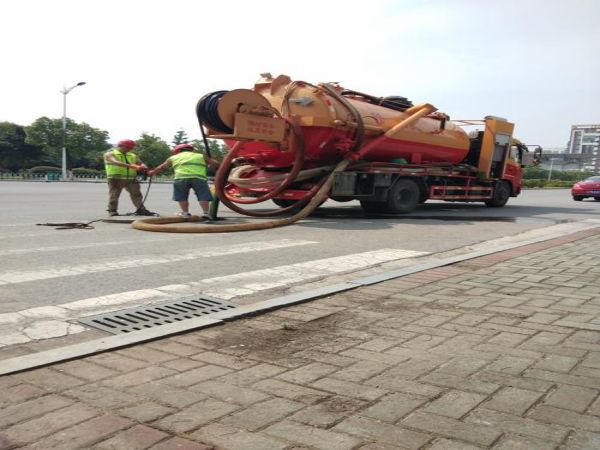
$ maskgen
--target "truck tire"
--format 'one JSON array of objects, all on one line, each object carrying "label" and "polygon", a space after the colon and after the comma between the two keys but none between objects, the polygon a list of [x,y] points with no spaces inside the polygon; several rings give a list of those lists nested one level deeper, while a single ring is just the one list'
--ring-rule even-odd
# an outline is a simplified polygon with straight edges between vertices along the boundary
[{"label": "truck tire", "polygon": [[421,195],[419,187],[416,182],[408,178],[401,178],[395,182],[388,192],[388,198],[386,204],[387,213],[407,213],[413,211],[416,207],[420,199]]},{"label": "truck tire", "polygon": [[485,202],[486,206],[491,207],[503,207],[507,202],[511,194],[511,188],[509,183],[505,181],[501,180],[497,184],[494,191],[493,198]]}]

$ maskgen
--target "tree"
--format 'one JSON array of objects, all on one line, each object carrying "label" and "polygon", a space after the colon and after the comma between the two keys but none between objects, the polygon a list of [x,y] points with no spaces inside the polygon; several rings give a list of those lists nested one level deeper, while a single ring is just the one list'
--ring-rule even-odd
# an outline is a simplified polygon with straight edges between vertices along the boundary
[{"label": "tree", "polygon": [[176,133],[173,138],[172,143],[173,146],[176,146],[180,144],[185,144],[189,143],[189,139],[186,133],[183,129],[179,129]]},{"label": "tree", "polygon": [[[222,160],[227,152],[227,148],[225,145],[214,139],[207,139],[209,148],[210,156],[218,161]],[[199,151],[204,152],[205,148],[204,142],[198,139],[192,140],[192,145]]]},{"label": "tree", "polygon": [[26,132],[23,126],[8,122],[0,122],[0,168],[16,171],[33,166],[39,163],[43,153],[41,147],[26,143]]},{"label": "tree", "polygon": [[[108,137],[108,132],[94,128],[86,123],[79,123],[67,118],[66,123],[66,143],[68,166],[73,167],[98,167],[100,161],[99,156],[109,148]],[[49,164],[60,164],[62,160],[63,132],[62,119],[51,119],[47,117],[41,117],[26,128],[27,138],[25,142],[42,147],[44,155],[43,162]]]},{"label": "tree", "polygon": [[152,134],[143,133],[140,138],[135,141],[137,145],[134,151],[138,154],[141,160],[151,168],[155,167],[165,161],[171,154],[168,144],[160,138]]}]

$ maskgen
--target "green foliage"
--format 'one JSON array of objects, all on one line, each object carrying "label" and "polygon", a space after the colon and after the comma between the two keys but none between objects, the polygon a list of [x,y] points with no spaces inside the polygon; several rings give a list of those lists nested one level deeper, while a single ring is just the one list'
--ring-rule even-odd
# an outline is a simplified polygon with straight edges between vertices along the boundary
[{"label": "green foliage", "polygon": [[525,188],[544,188],[549,187],[566,188],[570,188],[574,183],[574,181],[564,180],[552,180],[548,181],[547,179],[526,179],[528,180],[523,180],[522,185]]},{"label": "green foliage", "polygon": [[[98,155],[110,148],[108,141],[108,132],[94,128],[86,123],[79,123],[66,118],[66,145],[68,162],[66,166],[90,166],[99,168]],[[26,128],[27,136],[26,142],[43,148],[45,162],[52,163],[58,163],[62,161],[63,132],[62,119],[51,119],[47,117],[41,117]]]},{"label": "green foliage", "polygon": [[72,174],[75,175],[94,175],[99,176],[104,174],[104,172],[100,170],[93,169],[80,167],[81,168],[76,168],[72,169]]},{"label": "green foliage", "polygon": [[[227,147],[223,144],[216,140],[212,139],[207,139],[209,148],[210,156],[217,161],[221,161],[227,153]],[[192,145],[199,151],[204,153],[205,147],[203,141],[198,139],[192,140]]]},{"label": "green foliage", "polygon": [[46,166],[36,166],[29,169],[28,172],[33,173],[60,173],[62,172],[62,168],[60,167]]},{"label": "green foliage", "polygon": [[162,139],[152,134],[148,134],[144,133],[136,142],[137,145],[134,151],[148,167],[153,168],[157,166],[163,162],[171,155],[169,145]]},{"label": "green foliage", "polygon": [[179,129],[176,133],[173,138],[172,143],[173,146],[177,146],[177,145],[185,143],[189,143],[189,139],[186,133],[183,129]]},{"label": "green foliage", "polygon": [[9,171],[17,171],[29,166],[34,165],[39,163],[42,156],[42,147],[26,143],[26,132],[23,126],[8,122],[0,122],[0,166]]}]

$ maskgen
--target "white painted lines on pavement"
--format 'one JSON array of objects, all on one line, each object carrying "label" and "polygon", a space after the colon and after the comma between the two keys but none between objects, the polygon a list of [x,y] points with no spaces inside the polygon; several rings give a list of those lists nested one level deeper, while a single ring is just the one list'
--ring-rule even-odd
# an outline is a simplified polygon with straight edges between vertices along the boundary
[{"label": "white painted lines on pavement", "polygon": [[[397,249],[382,249],[373,251],[322,259],[219,277],[210,278],[179,285],[166,285],[148,289],[124,292],[51,306],[33,308],[12,313],[0,314],[0,331],[0,346],[22,343],[37,339],[42,339],[77,333],[85,330],[82,326],[67,322],[82,317],[152,303],[182,296],[202,293],[225,299],[256,293],[268,289],[317,280],[336,274],[364,269],[386,262],[425,255],[430,253]],[[241,246],[232,246],[220,251],[227,251],[231,254],[235,253],[234,248],[241,250]],[[301,246],[311,241],[289,241]],[[212,255],[217,254],[218,250],[212,249]],[[280,246],[284,242],[278,241]]]},{"label": "white painted lines on pavement", "polygon": [[186,252],[180,252],[172,255],[150,256],[139,258],[107,260],[103,262],[85,264],[69,267],[32,271],[10,271],[0,274],[0,285],[12,284],[43,280],[61,277],[83,275],[93,273],[132,268],[197,259],[210,257],[262,251],[306,245],[316,244],[316,241],[311,241],[283,239],[269,242],[254,242],[216,247]]}]

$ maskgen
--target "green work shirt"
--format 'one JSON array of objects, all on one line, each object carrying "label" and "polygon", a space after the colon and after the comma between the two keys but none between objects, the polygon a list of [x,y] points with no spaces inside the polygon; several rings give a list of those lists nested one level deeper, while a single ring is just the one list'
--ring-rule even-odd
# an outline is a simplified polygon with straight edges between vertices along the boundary
[{"label": "green work shirt", "polygon": [[192,178],[203,179],[207,179],[207,167],[203,155],[199,153],[186,151],[174,155],[169,158],[175,174],[173,179],[187,179]]},{"label": "green work shirt", "polygon": [[[133,169],[126,167],[116,165],[105,158],[105,167],[107,178],[132,180],[136,178],[137,172]],[[137,164],[137,155],[131,152],[123,153],[117,147],[110,152],[120,162],[127,164]]]}]

